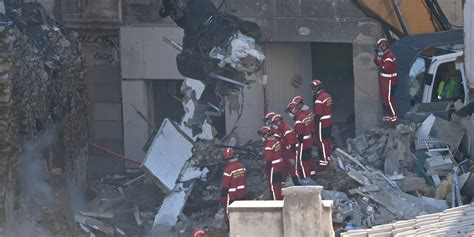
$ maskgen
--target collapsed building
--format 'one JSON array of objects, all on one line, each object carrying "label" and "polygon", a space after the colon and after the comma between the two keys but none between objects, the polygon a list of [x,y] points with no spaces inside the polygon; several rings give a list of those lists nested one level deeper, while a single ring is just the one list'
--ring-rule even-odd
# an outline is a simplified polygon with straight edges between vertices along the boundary
[{"label": "collapsed building", "polygon": [[[255,139],[255,131],[264,112],[271,110],[282,112],[282,107],[293,95],[300,94],[310,101],[310,90],[305,85],[313,75],[329,82],[328,89],[336,95],[338,126],[334,135],[340,146],[348,149],[336,153],[340,162],[334,163],[332,173],[319,175],[318,182],[328,188],[322,198],[335,200],[333,220],[340,229],[352,226],[359,228],[415,216],[421,212],[435,212],[441,209],[430,207],[417,193],[429,196],[431,187],[411,170],[416,163],[411,159],[411,142],[417,127],[409,124],[395,129],[376,129],[345,144],[345,139],[373,128],[379,111],[375,71],[371,64],[372,43],[382,34],[380,26],[357,9],[351,1],[302,3],[254,2],[257,12],[239,2],[228,1],[224,7],[247,19],[259,18],[265,50],[264,75],[256,75],[254,86],[241,85],[243,90],[227,94],[224,113],[218,103],[212,103],[223,116],[213,116],[209,119],[199,118],[202,126],[197,133],[192,128],[195,107],[199,107],[194,98],[198,90],[195,83],[179,74],[174,58],[179,53],[161,39],[167,37],[180,44],[184,33],[157,15],[162,4],[152,1],[88,1],[69,0],[46,10],[68,28],[79,31],[79,35],[71,34],[48,20],[32,17],[34,28],[21,15],[47,15],[41,8],[23,9],[21,5],[6,5],[12,13],[5,21],[6,45],[18,45],[9,55],[29,49],[28,56],[5,60],[13,94],[5,93],[8,106],[4,127],[12,135],[4,139],[10,143],[13,137],[22,134],[16,144],[26,144],[23,157],[37,157],[36,153],[47,153],[53,165],[40,164],[34,167],[47,167],[50,172],[36,177],[38,181],[50,176],[59,178],[41,182],[38,187],[52,188],[62,195],[66,195],[61,173],[65,174],[66,185],[84,191],[87,142],[95,144],[88,159],[89,187],[85,192],[88,205],[79,205],[75,212],[57,213],[48,209],[48,197],[36,207],[45,207],[31,216],[41,228],[33,230],[67,235],[76,224],[89,236],[99,233],[109,235],[143,235],[163,220],[175,234],[186,235],[193,227],[207,227],[218,236],[222,235],[222,212],[217,205],[221,171],[224,164],[220,152],[221,147],[235,147],[250,172],[249,187],[252,199],[267,200],[266,180],[261,173],[261,146]],[[174,148],[180,150],[179,164],[169,168],[170,176],[158,169],[167,153],[155,157],[154,145],[162,144],[162,135],[180,133],[185,146]],[[404,213],[398,213],[392,205],[405,205],[409,203],[420,207]],[[64,35],[69,41],[38,37],[39,32]],[[84,79],[89,86],[90,107],[86,107]],[[18,180],[17,184],[31,186],[22,176],[9,181]],[[470,128],[469,119],[462,117],[460,122],[465,129]],[[80,61],[77,40],[81,43],[84,62]],[[51,220],[55,229],[47,230],[48,224],[37,220]],[[7,206],[8,218],[12,209],[25,216],[24,211]],[[14,161],[18,155],[7,154],[5,162]],[[380,193],[394,194],[393,203],[386,202],[388,197]],[[67,216],[67,223],[56,220],[58,215]],[[85,128],[85,111],[88,110],[89,127]],[[23,168],[24,161],[14,173],[19,177]],[[70,200],[55,195],[52,201]],[[86,77],[81,73],[82,65],[89,71]],[[7,195],[7,205],[17,198]],[[331,177],[346,177],[334,183]],[[191,90],[181,89],[190,85]],[[322,28],[327,34],[319,34]],[[285,23],[279,16],[285,16]],[[415,195],[407,196],[405,191]],[[59,205],[69,206],[67,202]]]},{"label": "collapsed building", "polygon": [[76,236],[76,227],[72,210],[71,197],[80,196],[85,192],[87,168],[87,98],[84,69],[77,34],[67,31],[50,18],[40,4],[31,3],[22,5],[6,4],[6,11],[1,14],[0,38],[1,50],[1,108],[0,119],[1,143],[0,152],[1,165],[0,236],[36,236],[40,235],[69,236]]}]

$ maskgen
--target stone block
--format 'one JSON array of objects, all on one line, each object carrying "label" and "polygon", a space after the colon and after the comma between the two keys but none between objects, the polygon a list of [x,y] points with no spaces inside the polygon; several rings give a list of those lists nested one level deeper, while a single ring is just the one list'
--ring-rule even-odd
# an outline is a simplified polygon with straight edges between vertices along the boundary
[{"label": "stone block", "polygon": [[284,237],[300,236],[303,237],[316,236],[334,236],[334,233],[332,225],[332,219],[327,219],[323,218],[324,206],[321,197],[323,188],[320,186],[293,186],[295,187],[290,187],[283,190],[284,200],[283,215]]},{"label": "stone block", "polygon": [[426,183],[424,178],[418,177],[405,177],[403,180],[397,181],[396,182],[400,189],[404,192],[421,191],[428,187]]}]

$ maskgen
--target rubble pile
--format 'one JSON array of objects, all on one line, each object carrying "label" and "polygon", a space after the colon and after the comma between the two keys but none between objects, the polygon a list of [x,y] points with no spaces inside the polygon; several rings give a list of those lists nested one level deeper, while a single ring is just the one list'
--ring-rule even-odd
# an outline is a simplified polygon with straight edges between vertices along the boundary
[{"label": "rubble pile", "polygon": [[[107,234],[111,236],[142,236],[152,228],[154,218],[157,212],[157,208],[161,205],[164,196],[162,192],[157,188],[155,183],[149,179],[141,172],[135,174],[121,175],[111,175],[95,180],[90,180],[87,194],[88,204],[84,207],[76,212],[75,218],[83,230],[88,230],[97,234]],[[94,220],[94,222],[100,223],[100,227],[96,228],[86,220]]]},{"label": "rubble pile", "polygon": [[[62,236],[74,236],[76,232],[69,200],[68,190],[74,192],[79,196],[86,186],[87,138],[87,99],[83,65],[76,34],[67,32],[57,26],[39,3],[7,5],[5,14],[0,13],[0,130],[1,136],[0,143],[0,235],[25,236],[49,235]],[[30,192],[31,188],[46,195]]]},{"label": "rubble pile", "polygon": [[[328,178],[340,177],[347,182],[344,186],[340,180],[324,187],[333,191],[326,191],[323,198],[335,200],[333,211],[333,221],[338,228],[338,232],[351,229],[366,228],[376,225],[390,223],[395,220],[413,219],[418,215],[438,212],[450,207],[460,206],[471,201],[473,196],[468,184],[473,181],[471,175],[470,158],[472,154],[465,146],[470,147],[470,137],[474,134],[470,131],[474,125],[471,121],[472,108],[468,113],[458,113],[470,105],[463,106],[459,105],[457,109],[449,111],[451,121],[445,120],[446,113],[441,113],[443,118],[430,114],[420,114],[425,120],[410,120],[393,128],[375,128],[358,137],[347,140],[347,151],[337,148],[333,155],[333,165],[329,175],[319,175],[321,184],[325,184]],[[413,118],[412,113],[406,117]]]}]

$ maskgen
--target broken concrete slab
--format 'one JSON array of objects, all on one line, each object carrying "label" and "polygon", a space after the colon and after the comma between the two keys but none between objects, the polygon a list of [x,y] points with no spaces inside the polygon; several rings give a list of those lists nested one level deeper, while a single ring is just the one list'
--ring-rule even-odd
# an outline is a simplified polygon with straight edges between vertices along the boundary
[{"label": "broken concrete slab", "polygon": [[435,117],[434,115],[430,115],[422,124],[416,133],[416,137],[419,139],[432,138],[438,141],[440,141],[450,145],[452,149],[457,149],[461,142],[465,132],[461,127],[454,123],[440,118]]},{"label": "broken concrete slab", "polygon": [[182,131],[175,123],[168,119],[165,119],[162,124],[147,153],[144,161],[141,166],[147,174],[153,178],[153,179],[165,193],[169,193],[173,190],[178,179],[187,160],[192,157],[193,140]]},{"label": "broken concrete slab", "polygon": [[80,211],[79,213],[84,216],[88,217],[99,218],[105,218],[110,219],[114,217],[114,214],[111,212],[96,212]]},{"label": "broken concrete slab", "polygon": [[183,172],[180,178],[179,179],[180,182],[184,182],[199,178],[204,178],[205,176],[209,171],[206,167],[202,170],[201,170],[198,168],[192,166],[183,171]]},{"label": "broken concrete slab", "polygon": [[76,222],[77,222],[84,225],[96,230],[100,231],[110,236],[114,236],[115,230],[115,228],[103,222],[93,218],[87,217],[80,215],[75,215],[74,217]]},{"label": "broken concrete slab", "polygon": [[465,117],[470,115],[474,113],[474,101],[470,101],[469,103],[465,105],[460,109],[455,112],[458,115],[462,117]]},{"label": "broken concrete slab", "polygon": [[357,148],[358,153],[361,153],[365,151],[369,146],[369,145],[365,136],[364,134],[353,139],[354,144],[356,145],[356,150]]},{"label": "broken concrete slab", "polygon": [[404,179],[397,181],[396,182],[400,189],[404,192],[422,191],[428,188],[424,178],[418,177],[405,177]]},{"label": "broken concrete slab", "polygon": [[429,158],[425,160],[425,165],[423,166],[427,169],[427,173],[428,175],[432,175],[436,174],[439,175],[444,176],[448,173],[453,170],[454,165],[453,161],[450,159],[444,159],[441,157],[435,157],[433,158]]},{"label": "broken concrete slab", "polygon": [[367,186],[371,184],[370,180],[361,172],[354,170],[349,170],[351,171],[347,172],[347,175],[362,185]]},{"label": "broken concrete slab", "polygon": [[375,185],[368,185],[366,186],[365,186],[349,190],[349,193],[353,195],[358,193],[360,192],[364,193],[365,192],[375,192],[380,190],[379,186]]},{"label": "broken concrete slab", "polygon": [[168,194],[164,200],[155,218],[153,226],[154,230],[161,228],[171,228],[176,225],[178,221],[178,217],[181,213],[186,203],[187,197],[187,191],[190,191],[190,188],[184,189],[182,184],[178,184],[175,190]]}]

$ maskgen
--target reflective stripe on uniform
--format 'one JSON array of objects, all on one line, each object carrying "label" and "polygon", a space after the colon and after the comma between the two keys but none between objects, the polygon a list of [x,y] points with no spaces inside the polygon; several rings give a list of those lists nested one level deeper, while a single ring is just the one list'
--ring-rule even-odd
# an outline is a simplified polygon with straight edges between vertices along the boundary
[{"label": "reflective stripe on uniform", "polygon": [[281,159],[277,159],[279,160],[274,160],[273,159],[272,164],[276,164],[281,162],[283,160]]},{"label": "reflective stripe on uniform", "polygon": [[235,188],[231,188],[227,191],[230,192],[234,192],[238,190],[244,189],[245,187],[245,185],[241,185]]},{"label": "reflective stripe on uniform", "polygon": [[309,135],[305,135],[307,136],[303,136],[303,139],[307,140],[305,139],[309,139],[313,136]]},{"label": "reflective stripe on uniform", "polygon": [[391,78],[392,77],[396,77],[397,75],[397,73],[389,74],[384,73],[380,73],[380,76],[385,77]]},{"label": "reflective stripe on uniform", "polygon": [[284,137],[285,136],[292,132],[292,130],[288,130],[284,133]]},{"label": "reflective stripe on uniform", "polygon": [[383,60],[384,62],[388,61],[391,62],[395,62],[395,58],[391,59],[393,58],[387,58]]},{"label": "reflective stripe on uniform", "polygon": [[388,96],[388,102],[393,116],[396,116],[396,114],[393,106],[391,102],[391,81],[389,81]]},{"label": "reflective stripe on uniform", "polygon": [[321,120],[330,119],[331,117],[331,115],[324,115],[326,116],[322,116],[321,119]]},{"label": "reflective stripe on uniform", "polygon": [[298,124],[300,124],[304,122],[302,121],[297,120],[296,122],[295,120],[295,125]]},{"label": "reflective stripe on uniform", "polygon": [[271,190],[273,198],[273,200],[276,200],[275,191],[274,192],[273,181],[273,167],[271,168],[270,177],[270,182]]}]

